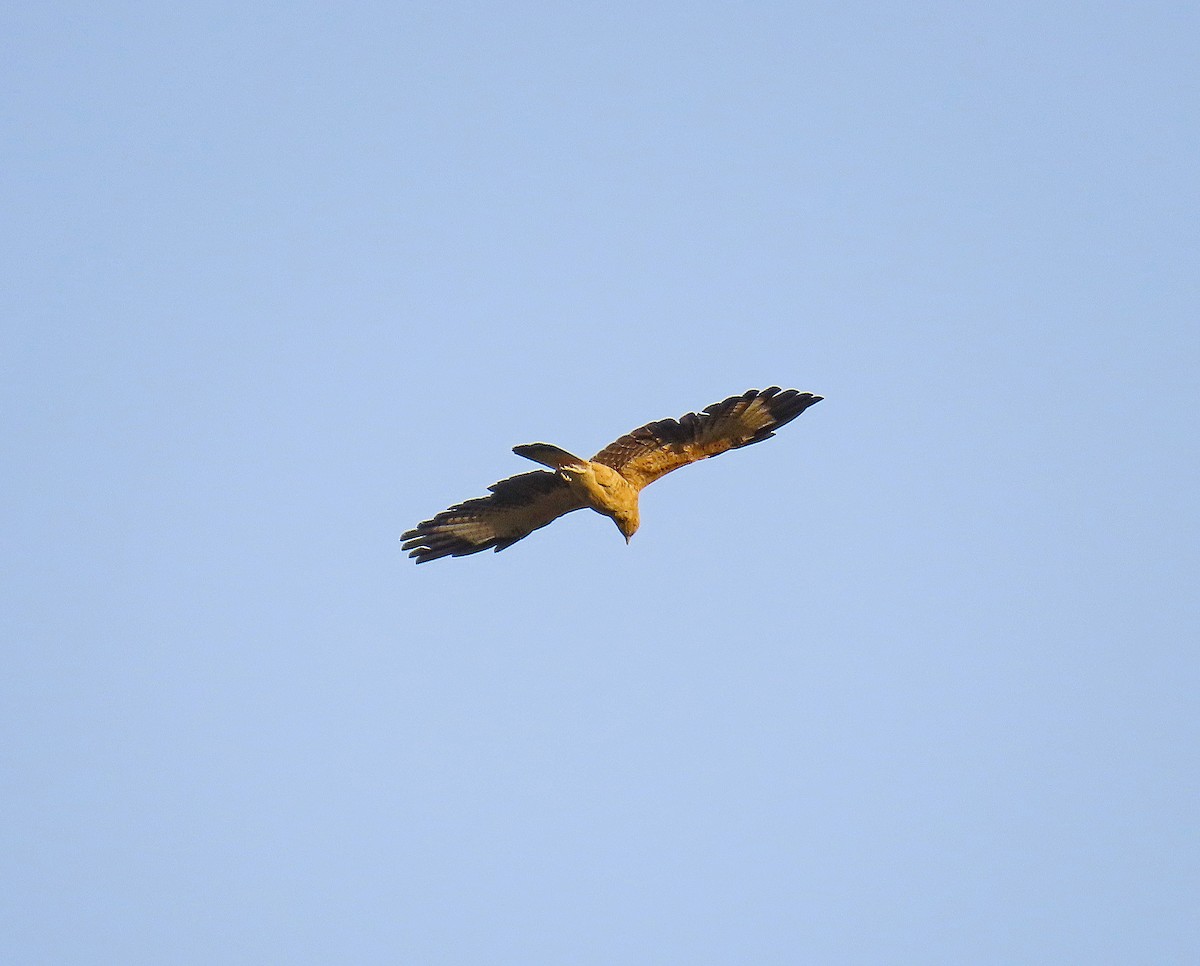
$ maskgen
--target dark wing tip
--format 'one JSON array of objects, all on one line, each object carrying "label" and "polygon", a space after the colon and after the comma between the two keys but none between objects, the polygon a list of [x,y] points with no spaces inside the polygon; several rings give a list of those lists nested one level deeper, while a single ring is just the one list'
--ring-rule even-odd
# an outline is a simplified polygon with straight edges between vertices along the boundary
[{"label": "dark wing tip", "polygon": [[501,549],[514,541],[491,540],[483,543],[473,543],[440,530],[432,529],[419,532],[409,531],[401,549],[408,552],[408,556],[415,559],[417,563],[423,563],[449,556],[463,556],[480,552],[494,547]]},{"label": "dark wing tip", "polygon": [[795,389],[781,390],[777,387],[772,387],[758,394],[767,400],[766,404],[777,428],[784,425],[824,398],[809,392],[801,392]]},{"label": "dark wing tip", "polygon": [[460,556],[485,550],[491,544],[481,545],[472,543],[445,529],[446,525],[456,521],[458,507],[437,514],[434,518],[422,522],[415,528],[401,534],[401,550],[407,552],[410,558],[415,558],[417,563],[422,563],[448,556]]}]

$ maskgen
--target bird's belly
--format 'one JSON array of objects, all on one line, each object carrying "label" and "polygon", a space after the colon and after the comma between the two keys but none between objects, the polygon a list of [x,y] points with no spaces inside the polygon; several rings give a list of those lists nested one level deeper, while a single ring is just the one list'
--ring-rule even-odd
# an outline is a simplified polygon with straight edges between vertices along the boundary
[{"label": "bird's belly", "polygon": [[618,489],[601,485],[594,472],[563,469],[560,473],[589,507],[609,517],[622,506],[621,499],[622,493]]}]

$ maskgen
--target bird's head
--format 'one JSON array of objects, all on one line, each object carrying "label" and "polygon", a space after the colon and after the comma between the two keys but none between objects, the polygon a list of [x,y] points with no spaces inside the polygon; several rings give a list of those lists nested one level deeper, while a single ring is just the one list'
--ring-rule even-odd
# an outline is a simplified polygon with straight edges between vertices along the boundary
[{"label": "bird's head", "polygon": [[618,512],[612,518],[628,543],[633,535],[638,530],[640,523],[640,517],[638,509],[635,507],[630,510]]}]

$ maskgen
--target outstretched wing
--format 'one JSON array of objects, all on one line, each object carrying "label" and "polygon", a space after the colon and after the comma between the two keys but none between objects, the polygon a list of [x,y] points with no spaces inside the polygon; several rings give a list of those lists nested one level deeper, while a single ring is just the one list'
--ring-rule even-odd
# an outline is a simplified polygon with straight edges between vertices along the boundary
[{"label": "outstretched wing", "polygon": [[567,482],[556,474],[546,471],[534,471],[515,476],[492,485],[489,496],[470,500],[447,509],[402,535],[402,548],[420,563],[446,556],[462,556],[492,548],[498,552],[566,513],[582,508],[584,504],[574,493]]},{"label": "outstretched wing", "polygon": [[639,490],[671,471],[696,461],[759,442],[774,435],[774,430],[792,420],[824,397],[771,386],[764,390],[751,390],[707,407],[702,413],[688,413],[678,420],[668,419],[650,423],[623,436],[600,451],[592,460],[614,468]]}]

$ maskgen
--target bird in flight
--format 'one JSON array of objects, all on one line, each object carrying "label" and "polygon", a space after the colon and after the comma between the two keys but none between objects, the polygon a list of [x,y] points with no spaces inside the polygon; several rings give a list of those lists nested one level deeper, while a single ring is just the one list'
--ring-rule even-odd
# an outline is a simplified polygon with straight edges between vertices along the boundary
[{"label": "bird in flight", "polygon": [[402,547],[419,564],[446,556],[462,556],[490,549],[499,552],[565,514],[588,507],[612,519],[628,542],[639,526],[638,494],[646,486],[675,469],[727,451],[760,442],[824,397],[772,386],[764,390],[750,390],[681,417],[649,423],[615,440],[588,461],[551,444],[535,443],[515,446],[512,452],[550,468],[513,476],[488,487],[490,495],[455,505],[401,535]]}]

